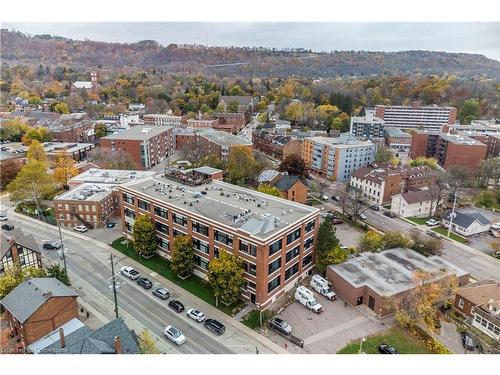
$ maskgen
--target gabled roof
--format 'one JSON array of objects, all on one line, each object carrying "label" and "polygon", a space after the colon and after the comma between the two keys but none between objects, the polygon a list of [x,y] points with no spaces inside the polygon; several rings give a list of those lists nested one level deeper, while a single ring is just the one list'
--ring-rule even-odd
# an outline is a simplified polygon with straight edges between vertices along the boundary
[{"label": "gabled roof", "polygon": [[21,283],[5,297],[0,302],[0,304],[14,316],[19,322],[23,323],[51,298],[56,297],[78,297],[77,293],[59,281],[54,278],[32,278]]},{"label": "gabled roof", "polygon": [[481,305],[486,304],[490,301],[500,301],[500,281],[494,280],[482,280],[477,282],[469,284],[458,289],[456,293],[458,295],[469,301],[474,305]]},{"label": "gabled roof", "polygon": [[299,181],[299,177],[297,176],[290,176],[287,174],[283,174],[274,184],[277,190],[282,191],[288,191],[293,185]]},{"label": "gabled roof", "polygon": [[272,169],[266,169],[262,171],[257,178],[257,180],[259,183],[266,182],[270,182],[275,179],[279,174],[280,176],[280,172]]},{"label": "gabled roof", "polygon": [[[492,222],[481,214],[473,212],[469,213],[463,213],[455,210],[455,216],[452,223],[464,228],[468,228],[473,222],[478,221],[482,225],[486,225]],[[443,217],[446,221],[450,221],[451,210],[444,213]]]},{"label": "gabled roof", "polygon": [[31,250],[38,252],[40,252],[36,241],[32,235],[25,234],[21,229],[15,227],[15,229],[8,234],[9,235],[4,235],[0,236],[0,259],[2,259],[7,251],[12,247],[12,243],[15,243]]},{"label": "gabled roof", "polygon": [[411,190],[403,194],[403,199],[409,204],[418,203],[431,200],[433,198],[432,197],[431,193],[427,190]]}]

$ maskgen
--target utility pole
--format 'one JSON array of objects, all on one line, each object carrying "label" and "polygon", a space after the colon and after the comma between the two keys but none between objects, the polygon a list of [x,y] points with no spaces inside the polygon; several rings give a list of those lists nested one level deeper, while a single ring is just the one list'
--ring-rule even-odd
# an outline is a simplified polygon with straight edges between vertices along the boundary
[{"label": "utility pole", "polygon": [[58,228],[58,230],[61,244],[62,260],[63,258],[64,269],[67,275],[67,266],[65,256],[64,242],[62,237],[61,226],[60,228],[60,224],[57,220]]},{"label": "utility pole", "polygon": [[115,312],[116,318],[118,318],[119,317],[118,310],[117,291],[116,290],[116,280],[114,270],[114,263],[113,254],[110,254],[111,267],[112,275],[112,287],[114,296]]},{"label": "utility pole", "polygon": [[404,185],[402,180],[400,183],[400,194],[399,205],[398,216],[401,217],[402,200],[403,196],[403,187]]},{"label": "utility pole", "polygon": [[448,230],[447,234],[447,238],[451,237],[450,236],[451,231],[453,222],[453,219],[455,215],[455,209],[458,196],[455,192],[454,199],[454,201],[452,209],[452,211],[450,214],[450,218]]}]

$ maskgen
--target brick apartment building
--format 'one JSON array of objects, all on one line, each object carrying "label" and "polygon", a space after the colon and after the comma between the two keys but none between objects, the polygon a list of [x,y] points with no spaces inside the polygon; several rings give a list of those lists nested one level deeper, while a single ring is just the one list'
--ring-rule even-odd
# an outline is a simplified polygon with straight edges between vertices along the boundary
[{"label": "brick apartment building", "polygon": [[436,105],[425,106],[421,106],[419,101],[415,101],[412,106],[397,106],[377,105],[375,108],[375,116],[384,120],[386,128],[393,127],[402,129],[440,130],[444,124],[452,124],[456,123],[457,111],[455,107],[440,107]]},{"label": "brick apartment building", "polygon": [[143,120],[145,125],[158,126],[182,127],[182,116],[175,116],[167,114],[147,114],[143,116]]},{"label": "brick apartment building", "polygon": [[301,155],[302,149],[302,141],[289,136],[269,134],[269,133],[263,131],[259,132],[255,130],[252,134],[252,141],[255,149],[279,160],[284,160],[288,155],[295,154]]},{"label": "brick apartment building", "polygon": [[404,165],[399,165],[395,166],[389,163],[374,163],[360,168],[353,172],[350,181],[351,188],[361,190],[364,198],[370,204],[379,206],[387,202],[390,202],[392,197],[403,192],[425,188],[429,188],[434,185],[437,176],[435,172],[427,166],[420,166],[412,167]]},{"label": "brick apartment building", "polygon": [[466,136],[450,134],[434,131],[417,131],[413,134],[409,156],[413,159],[424,156],[436,159],[439,165],[445,169],[455,166],[460,166],[472,169],[478,168],[482,160],[486,158],[488,146],[475,139]]},{"label": "brick apartment building", "polygon": [[304,139],[302,150],[302,157],[309,170],[322,176],[337,181],[348,181],[353,171],[374,161],[376,147],[374,143],[370,141],[365,141],[357,140],[351,133],[344,133],[335,138],[321,137],[312,137]]},{"label": "brick apartment building", "polygon": [[315,254],[315,236],[319,223],[319,210],[314,208],[230,184],[222,182],[222,171],[207,167],[184,171],[176,170],[137,182],[122,185],[118,188],[122,193],[122,214],[124,235],[130,237],[135,218],[141,214],[149,215],[154,221],[157,235],[158,251],[160,255],[170,258],[170,245],[176,235],[192,235],[195,252],[195,274],[207,279],[208,263],[223,250],[243,258],[245,271],[245,284],[242,290],[242,296],[263,308],[267,307],[309,273],[313,267]]},{"label": "brick apartment building", "polygon": [[213,115],[218,121],[218,123],[213,125],[213,129],[224,131],[235,134],[239,132],[245,126],[247,122],[247,118],[244,113],[217,112]]},{"label": "brick apartment building", "polygon": [[46,335],[71,320],[78,317],[77,293],[54,278],[32,278],[21,283],[4,298],[0,302],[5,310],[4,319],[14,336],[19,338],[22,345],[26,346]]},{"label": "brick apartment building", "polygon": [[188,119],[187,122],[187,126],[190,128],[195,128],[193,129],[202,128],[215,128],[219,124],[219,120],[217,119],[211,119],[197,118],[195,119]]},{"label": "brick apartment building", "polygon": [[469,280],[469,273],[460,269],[437,256],[426,257],[410,249],[394,248],[377,253],[365,252],[340,264],[328,266],[326,273],[327,279],[331,282],[331,286],[335,293],[352,306],[366,305],[381,318],[394,313],[387,301],[389,299],[401,299],[415,287],[413,275],[417,268],[433,276],[431,280],[435,281],[452,276],[457,277],[460,286],[468,284]]},{"label": "brick apartment building", "polygon": [[410,134],[403,131],[397,128],[386,128],[385,131],[385,145],[395,152],[403,152],[405,153],[409,151],[411,147],[411,141],[412,137]]},{"label": "brick apartment building", "polygon": [[134,161],[137,170],[148,170],[169,157],[173,153],[174,149],[173,128],[169,126],[141,126],[132,127],[122,132],[101,138],[100,142],[101,148],[112,151],[121,150],[128,152]]}]

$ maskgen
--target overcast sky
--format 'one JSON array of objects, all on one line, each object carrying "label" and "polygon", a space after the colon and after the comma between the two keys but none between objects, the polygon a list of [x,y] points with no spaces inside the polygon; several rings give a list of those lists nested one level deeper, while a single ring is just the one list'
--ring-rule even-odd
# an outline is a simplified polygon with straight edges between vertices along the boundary
[{"label": "overcast sky", "polygon": [[172,43],[194,43],[215,46],[258,46],[282,48],[291,47],[300,47],[317,51],[346,50],[395,51],[408,50],[426,50],[474,53],[481,54],[500,61],[500,23],[340,23],[295,23],[287,22],[265,23],[208,23],[180,22],[156,23],[150,22],[128,23],[2,23],[3,28],[14,29],[31,34],[51,34],[76,39],[86,39],[111,42],[135,42],[147,39],[155,40],[164,45]]}]

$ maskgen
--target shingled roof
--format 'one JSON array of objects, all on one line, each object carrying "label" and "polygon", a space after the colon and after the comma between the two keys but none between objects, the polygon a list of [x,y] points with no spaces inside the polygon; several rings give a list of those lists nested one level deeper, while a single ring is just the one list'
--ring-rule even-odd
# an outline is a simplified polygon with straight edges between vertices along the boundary
[{"label": "shingled roof", "polygon": [[299,181],[299,177],[297,176],[290,176],[287,174],[283,174],[274,184],[275,188],[280,191],[288,191],[293,185]]},{"label": "shingled roof", "polygon": [[9,235],[4,235],[0,236],[0,259],[2,259],[12,246],[13,243],[15,243],[31,250],[38,252],[40,252],[36,241],[32,235],[25,234],[21,229],[15,227],[15,229],[8,234]]},{"label": "shingled roof", "polygon": [[[486,225],[492,222],[481,214],[473,212],[469,213],[463,213],[455,210],[455,216],[453,219],[453,224],[457,225],[464,228],[468,228],[473,222],[478,221],[482,225]],[[443,217],[446,221],[450,221],[451,210],[444,213]]]}]

